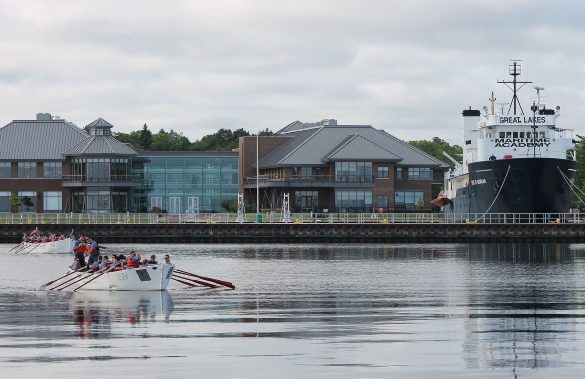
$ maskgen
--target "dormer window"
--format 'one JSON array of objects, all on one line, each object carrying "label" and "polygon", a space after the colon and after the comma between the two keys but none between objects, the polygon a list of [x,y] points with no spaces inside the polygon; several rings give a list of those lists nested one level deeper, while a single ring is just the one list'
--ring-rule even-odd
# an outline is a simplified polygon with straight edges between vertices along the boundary
[{"label": "dormer window", "polygon": [[100,118],[86,126],[86,130],[88,130],[89,134],[93,136],[109,136],[111,135],[111,131],[112,125],[106,121]]}]

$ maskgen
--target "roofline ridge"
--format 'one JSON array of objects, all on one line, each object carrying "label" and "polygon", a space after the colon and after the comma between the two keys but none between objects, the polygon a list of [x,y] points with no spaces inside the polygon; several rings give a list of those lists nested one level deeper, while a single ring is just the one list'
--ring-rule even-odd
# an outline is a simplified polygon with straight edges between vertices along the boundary
[{"label": "roofline ridge", "polygon": [[318,125],[320,126],[315,126],[307,128],[298,129],[290,131],[286,131],[279,134],[285,134],[298,132],[315,129],[321,129],[325,126],[321,125]]},{"label": "roofline ridge", "polygon": [[440,163],[439,165],[443,165],[447,166],[445,163],[421,150],[398,138],[390,134],[384,130],[382,128],[378,130],[382,132],[393,139],[406,146],[410,148],[431,159]]},{"label": "roofline ridge", "polygon": [[322,127],[320,128],[312,134],[294,149],[281,159],[277,162],[280,164],[291,155],[310,140],[322,130]]},{"label": "roofline ridge", "polygon": [[326,158],[330,158],[331,157],[348,144],[357,138],[361,138],[372,144],[377,147],[385,151],[400,161],[404,160],[404,157],[402,157],[392,152],[386,148],[371,140],[362,135],[355,133],[346,142],[339,146],[339,148],[335,151],[327,155],[326,154]]},{"label": "roofline ridge", "polygon": [[402,157],[392,152],[386,148],[382,146],[374,141],[372,141],[364,136],[360,135],[362,138],[380,148],[386,151],[392,155],[402,160],[405,158],[403,157]]},{"label": "roofline ridge", "polygon": [[352,141],[360,135],[356,133],[354,133],[345,138],[345,140],[343,141],[338,145],[331,151],[325,155],[325,158],[329,158],[331,156],[335,154],[344,147],[351,141]]}]

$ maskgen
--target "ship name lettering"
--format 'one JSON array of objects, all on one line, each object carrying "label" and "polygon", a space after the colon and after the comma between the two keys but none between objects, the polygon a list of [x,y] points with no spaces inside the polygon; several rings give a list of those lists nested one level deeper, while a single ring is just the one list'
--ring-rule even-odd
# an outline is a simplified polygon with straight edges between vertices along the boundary
[{"label": "ship name lettering", "polygon": [[487,183],[486,179],[482,178],[481,179],[477,179],[471,180],[471,184],[474,185],[485,184]]},{"label": "ship name lettering", "polygon": [[525,117],[515,116],[502,116],[500,117],[499,118],[499,123],[502,124],[507,124],[522,123],[526,124],[535,123],[542,124],[546,122],[546,117],[541,116],[539,117],[530,117],[523,116]]},{"label": "ship name lettering", "polygon": [[533,138],[529,139],[513,138],[501,138],[494,140],[495,144],[494,147],[546,147],[550,146],[551,142],[550,143],[550,138]]}]

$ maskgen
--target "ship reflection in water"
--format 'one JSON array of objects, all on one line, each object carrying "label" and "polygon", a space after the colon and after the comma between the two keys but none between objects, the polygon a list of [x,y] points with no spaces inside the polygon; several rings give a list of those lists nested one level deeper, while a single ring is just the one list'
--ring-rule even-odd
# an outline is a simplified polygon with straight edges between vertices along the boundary
[{"label": "ship reflection in water", "polygon": [[75,335],[82,338],[111,338],[111,327],[113,323],[120,322],[132,325],[143,323],[150,323],[163,321],[167,322],[173,309],[173,303],[168,291],[82,291],[69,294],[68,303],[73,316],[73,321],[77,328]]},{"label": "ship reflection in water", "polygon": [[466,291],[468,313],[464,325],[466,337],[463,348],[467,368],[506,368],[511,370],[516,378],[518,369],[537,369],[564,366],[568,363],[562,357],[571,351],[559,342],[574,339],[576,334],[575,323],[566,321],[574,317],[573,310],[579,307],[579,296],[574,289],[572,265],[559,266],[574,261],[574,255],[567,244],[482,244],[470,245],[466,251],[469,262],[491,263],[483,271],[470,270],[469,286]]},{"label": "ship reflection in water", "polygon": [[[585,353],[584,293],[585,285],[585,245],[510,243],[506,244],[460,244],[216,245],[138,246],[143,255],[168,253],[187,271],[203,273],[235,282],[237,290],[186,288],[174,281],[167,292],[81,291],[77,293],[33,290],[51,279],[62,266],[54,257],[0,254],[0,265],[30,268],[31,274],[24,276],[16,270],[6,270],[0,278],[0,362],[6,375],[80,377],[95,369],[96,360],[137,360],[137,364],[106,364],[98,367],[103,376],[192,377],[193,366],[206,375],[217,377],[305,377],[425,377],[440,378],[469,377],[581,377]],[[52,263],[56,268],[45,272]],[[111,248],[128,249],[126,245]]]}]

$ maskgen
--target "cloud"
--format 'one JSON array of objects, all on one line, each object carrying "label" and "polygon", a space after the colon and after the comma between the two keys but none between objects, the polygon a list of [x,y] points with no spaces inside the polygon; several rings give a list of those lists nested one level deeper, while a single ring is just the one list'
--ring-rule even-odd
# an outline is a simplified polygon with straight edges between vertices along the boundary
[{"label": "cloud", "polygon": [[[162,128],[180,131],[193,140],[221,128],[244,128],[253,132],[267,128],[276,130],[294,120],[315,121],[324,118],[337,118],[340,123],[375,125],[403,139],[429,139],[436,135],[459,144],[461,110],[470,106],[481,109],[493,89],[500,102],[510,95],[496,84],[496,80],[506,78],[508,59],[523,59],[524,78],[544,86],[546,97],[563,108],[562,126],[579,128],[578,115],[584,111],[583,28],[580,18],[585,6],[575,0],[555,4],[543,1],[493,1],[487,2],[414,0],[406,2],[392,1],[183,1],[0,1],[0,23],[3,29],[0,46],[4,58],[0,62],[0,111],[6,123],[13,119],[31,118],[38,112],[53,112],[82,126],[101,116],[113,123],[118,131],[136,130],[146,122],[155,130]],[[527,87],[519,93],[527,103],[533,92]]]}]

